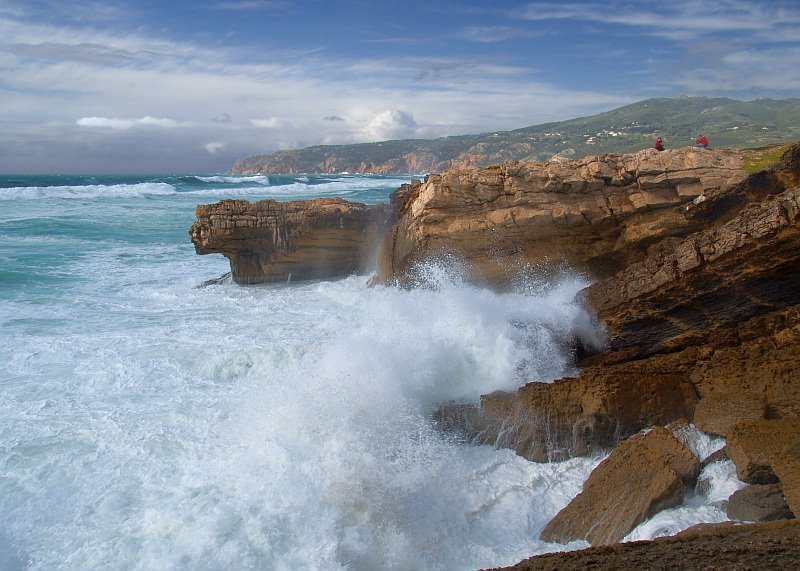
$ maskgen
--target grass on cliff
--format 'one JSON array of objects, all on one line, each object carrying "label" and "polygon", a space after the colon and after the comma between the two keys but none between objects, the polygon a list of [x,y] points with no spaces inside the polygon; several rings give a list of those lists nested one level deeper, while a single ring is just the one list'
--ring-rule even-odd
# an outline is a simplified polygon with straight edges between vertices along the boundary
[{"label": "grass on cliff", "polygon": [[757,148],[748,150],[743,161],[744,170],[749,173],[755,172],[778,162],[782,156],[792,145],[790,142],[783,144]]}]

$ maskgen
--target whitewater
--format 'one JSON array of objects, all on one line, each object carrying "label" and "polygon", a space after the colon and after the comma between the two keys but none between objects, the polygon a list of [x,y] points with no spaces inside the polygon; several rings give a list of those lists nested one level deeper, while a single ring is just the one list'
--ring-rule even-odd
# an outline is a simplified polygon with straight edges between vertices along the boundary
[{"label": "whitewater", "polygon": [[[564,547],[538,541],[539,531],[576,493],[602,456],[539,465],[492,446],[474,446],[437,430],[431,415],[443,401],[476,402],[481,394],[574,373],[565,341],[578,337],[594,343],[602,334],[573,297],[588,281],[570,270],[549,281],[528,274],[516,291],[500,294],[467,284],[459,260],[439,259],[419,267],[416,288],[368,287],[369,276],[351,276],[340,280],[244,287],[216,278],[230,270],[223,256],[197,256],[187,234],[197,205],[227,198],[292,200],[334,196],[365,203],[387,202],[391,192],[411,177],[332,175],[209,176],[0,176],[0,569],[54,569],[465,570],[511,564],[536,553],[586,546],[581,541]],[[677,532],[697,522],[726,520],[720,503],[740,486],[730,462],[718,462],[704,470],[705,491],[641,524],[627,539],[644,539]],[[694,431],[689,442],[703,456],[724,444]]]}]

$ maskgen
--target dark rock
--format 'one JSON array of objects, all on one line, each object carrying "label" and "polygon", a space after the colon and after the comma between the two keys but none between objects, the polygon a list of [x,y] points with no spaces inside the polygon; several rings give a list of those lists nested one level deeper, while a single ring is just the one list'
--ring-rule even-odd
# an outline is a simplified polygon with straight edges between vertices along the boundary
[{"label": "dark rock", "polygon": [[764,485],[752,485],[735,492],[730,496],[727,506],[727,514],[729,518],[734,520],[760,522],[787,519],[792,519],[794,515],[787,504],[781,484],[768,484]]},{"label": "dark rock", "polygon": [[729,456],[727,452],[727,447],[723,447],[718,450],[712,453],[701,462],[701,470],[710,464],[716,462],[730,460]]}]

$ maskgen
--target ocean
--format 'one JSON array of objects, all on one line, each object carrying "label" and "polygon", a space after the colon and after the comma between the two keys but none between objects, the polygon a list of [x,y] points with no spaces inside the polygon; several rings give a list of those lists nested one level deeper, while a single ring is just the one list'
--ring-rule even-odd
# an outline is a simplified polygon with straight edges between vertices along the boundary
[{"label": "ocean", "polygon": [[[430,416],[440,402],[476,402],[481,394],[573,373],[562,339],[603,335],[572,298],[588,281],[578,273],[567,271],[549,281],[527,274],[516,291],[500,294],[468,285],[460,260],[439,259],[420,267],[419,288],[368,287],[369,276],[357,275],[337,280],[245,287],[223,281],[207,284],[230,270],[225,257],[196,255],[188,235],[196,205],[226,198],[290,200],[334,196],[365,203],[387,202],[390,193],[411,177],[339,175],[275,176],[16,176],[2,175],[0,185],[0,569],[71,570],[465,570],[512,564],[532,554],[587,545],[579,541],[566,547],[538,541],[540,529],[576,494],[600,456],[539,465],[492,446],[474,446],[437,430]],[[707,491],[641,525],[628,538],[643,539],[676,532],[697,522],[726,520],[719,503],[739,486],[730,461],[706,469]],[[703,455],[723,444],[696,432],[692,443]]]}]

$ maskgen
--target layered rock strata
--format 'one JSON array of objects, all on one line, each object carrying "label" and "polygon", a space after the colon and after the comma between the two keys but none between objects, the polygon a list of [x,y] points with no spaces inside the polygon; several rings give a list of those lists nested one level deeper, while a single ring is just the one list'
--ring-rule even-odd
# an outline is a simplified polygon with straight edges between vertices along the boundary
[{"label": "layered rock strata", "polygon": [[384,205],[371,206],[330,198],[321,198],[309,201],[277,202],[273,200],[265,200],[253,203],[243,200],[224,200],[214,204],[197,206],[195,222],[189,232],[198,254],[221,253],[230,261],[233,280],[241,284],[252,284],[338,277],[370,271],[374,268],[376,245],[393,220],[391,207]]},{"label": "layered rock strata", "polygon": [[[581,297],[607,327],[610,341],[605,352],[583,357],[580,377],[549,384],[532,382],[512,394],[494,393],[483,397],[479,406],[445,406],[437,413],[444,426],[457,427],[475,442],[511,447],[532,460],[557,459],[590,451],[594,447],[609,447],[645,426],[664,424],[682,416],[692,421],[695,407],[700,407],[703,424],[726,434],[733,421],[756,418],[797,418],[800,414],[800,234],[800,145],[787,152],[779,165],[726,189],[707,193],[704,201],[681,206],[665,216],[682,216],[700,229],[683,237],[669,236],[651,245],[641,259],[581,292]],[[734,408],[737,419],[728,418]]]},{"label": "layered rock strata", "polygon": [[650,244],[671,236],[684,236],[698,227],[696,221],[671,207],[688,202],[744,179],[741,152],[730,150],[708,151],[686,148],[659,153],[651,149],[628,155],[605,154],[571,161],[545,163],[510,161],[494,167],[445,171],[440,175],[429,175],[420,187],[406,196],[396,224],[382,242],[379,257],[379,278],[385,281],[409,281],[415,264],[429,256],[449,252],[467,261],[477,281],[503,288],[524,266],[565,262],[577,268],[588,268],[595,276],[606,277],[641,257]]}]

